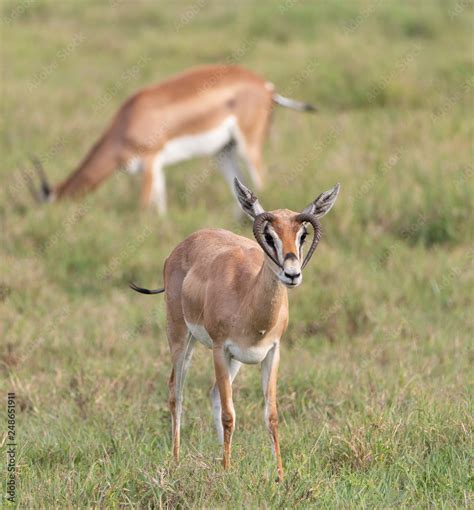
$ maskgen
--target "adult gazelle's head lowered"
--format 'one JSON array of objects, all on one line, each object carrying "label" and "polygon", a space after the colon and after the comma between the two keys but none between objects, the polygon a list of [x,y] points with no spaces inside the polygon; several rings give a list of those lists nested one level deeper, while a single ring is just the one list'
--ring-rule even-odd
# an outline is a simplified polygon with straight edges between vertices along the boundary
[{"label": "adult gazelle's head lowered", "polygon": [[[268,212],[263,209],[254,193],[246,187],[236,178],[234,182],[235,189],[238,200],[244,212],[253,219],[253,232],[255,237],[265,254],[270,267],[281,282],[288,288],[294,288],[302,283],[302,271],[309,261],[319,242],[321,234],[319,219],[329,212],[336,200],[341,186],[337,184],[330,190],[322,193],[301,212],[297,213],[286,209],[281,209]],[[311,242],[306,252],[304,247],[309,233],[308,226],[312,226],[313,234]]]},{"label": "adult gazelle's head lowered", "polygon": [[264,78],[237,65],[207,65],[193,68],[156,84],[140,89],[122,104],[102,134],[73,172],[58,184],[50,186],[39,162],[34,163],[41,182],[41,189],[37,190],[29,173],[24,176],[37,202],[52,202],[85,195],[99,186],[119,168],[135,173],[143,173],[141,199],[143,206],[155,205],[159,213],[165,215],[167,208],[166,183],[166,167],[190,159],[205,156],[215,156],[218,168],[232,188],[233,176],[241,176],[240,159],[246,168],[254,186],[262,187],[266,172],[263,160],[263,148],[274,104],[299,111],[316,111],[312,105],[285,97],[277,93],[274,86]]}]

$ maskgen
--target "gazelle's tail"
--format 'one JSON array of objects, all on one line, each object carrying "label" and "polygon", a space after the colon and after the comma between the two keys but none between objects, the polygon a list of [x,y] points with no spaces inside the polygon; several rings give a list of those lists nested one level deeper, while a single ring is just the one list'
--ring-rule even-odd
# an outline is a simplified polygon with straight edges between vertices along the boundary
[{"label": "gazelle's tail", "polygon": [[273,93],[272,99],[274,103],[284,107],[299,111],[312,112],[316,112],[317,108],[311,104],[299,101],[285,97],[277,93]]},{"label": "gazelle's tail", "polygon": [[133,282],[129,282],[129,287],[137,292],[150,295],[153,294],[159,294],[165,292],[165,288],[155,289],[149,289],[143,288],[136,286]]}]

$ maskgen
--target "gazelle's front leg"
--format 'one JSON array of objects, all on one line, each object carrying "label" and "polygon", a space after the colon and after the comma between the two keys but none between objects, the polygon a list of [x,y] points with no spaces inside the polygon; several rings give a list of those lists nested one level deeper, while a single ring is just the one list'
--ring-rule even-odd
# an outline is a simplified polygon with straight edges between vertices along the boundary
[{"label": "gazelle's front leg", "polygon": [[149,156],[145,159],[145,166],[142,185],[141,198],[141,203],[143,207],[148,207],[153,203],[156,207],[160,216],[165,215],[167,211],[166,188],[166,180],[160,156],[159,154],[153,158]]},{"label": "gazelle's front leg", "polygon": [[232,382],[230,370],[230,359],[228,355],[222,347],[215,347],[213,351],[214,363],[216,379],[216,383],[218,388],[221,402],[221,417],[223,432],[223,463],[224,469],[229,468],[230,464],[232,435],[235,427],[235,412],[232,397]]},{"label": "gazelle's front leg", "polygon": [[283,476],[283,472],[278,433],[278,415],[276,399],[277,387],[277,376],[280,356],[279,343],[276,343],[274,347],[269,351],[262,363],[262,383],[265,401],[264,418],[272,439],[277,466],[278,476],[278,480],[282,482]]}]

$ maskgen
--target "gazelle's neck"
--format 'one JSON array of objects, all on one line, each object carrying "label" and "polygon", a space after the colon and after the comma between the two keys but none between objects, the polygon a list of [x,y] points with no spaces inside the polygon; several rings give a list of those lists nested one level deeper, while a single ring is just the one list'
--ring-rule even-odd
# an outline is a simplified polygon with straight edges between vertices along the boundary
[{"label": "gazelle's neck", "polygon": [[281,317],[281,310],[282,306],[287,306],[288,300],[287,289],[280,281],[272,270],[266,256],[253,284],[253,289],[249,294],[245,304],[247,313],[251,315],[249,322],[252,328],[261,331],[268,331],[273,328]]},{"label": "gazelle's neck", "polygon": [[117,156],[115,144],[112,136],[109,132],[105,132],[102,137],[98,140],[72,174],[54,188],[54,197],[58,199],[77,196],[88,192],[97,187],[100,182],[111,174],[116,168],[119,162]]}]

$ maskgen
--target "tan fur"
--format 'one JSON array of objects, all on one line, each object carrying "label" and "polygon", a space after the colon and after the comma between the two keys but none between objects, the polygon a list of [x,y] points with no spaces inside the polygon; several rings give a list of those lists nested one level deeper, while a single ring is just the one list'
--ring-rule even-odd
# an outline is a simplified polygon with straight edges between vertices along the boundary
[{"label": "tan fur", "polygon": [[[261,363],[262,383],[265,399],[265,420],[273,442],[279,481],[284,477],[278,435],[278,416],[276,399],[280,341],[288,325],[288,301],[287,288],[294,288],[302,283],[302,270],[313,254],[320,240],[321,231],[319,220],[334,206],[340,187],[337,183],[331,190],[322,193],[300,213],[282,209],[268,212],[264,210],[255,194],[236,178],[233,183],[236,196],[242,209],[253,221],[253,231],[256,242],[222,229],[206,229],[195,232],[177,246],[166,260],[164,268],[164,288],[151,290],[131,284],[132,289],[145,294],[166,293],[167,331],[173,366],[169,384],[169,405],[172,416],[174,457],[178,461],[180,448],[180,420],[182,408],[184,381],[194,345],[197,340],[212,349],[216,379],[211,395],[218,436],[223,445],[223,464],[226,469],[230,464],[232,437],[235,426],[235,415],[232,396],[232,383],[242,363],[252,364]],[[313,228],[312,241],[305,256],[303,248],[308,224]]]},{"label": "tan fur", "polygon": [[[228,338],[247,346],[269,342],[282,335],[286,327],[288,316],[287,289],[277,281],[265,258],[261,249],[256,242],[224,230],[215,229],[197,231],[176,247],[165,263],[164,277],[168,309],[178,307],[182,310],[182,317],[194,324],[202,325],[207,330],[215,345],[221,345]],[[262,337],[261,331],[267,331]]]},{"label": "tan fur", "polygon": [[[271,267],[271,262],[256,242],[225,230],[217,229],[205,229],[194,233],[176,247],[165,262],[164,277],[166,292],[168,335],[174,367],[187,348],[189,340],[186,336],[187,323],[204,327],[211,338],[217,387],[221,400],[224,449],[223,463],[225,468],[229,468],[231,453],[231,440],[235,424],[232,397],[232,379],[230,375],[225,343],[230,339],[242,350],[253,348],[273,349],[269,367],[268,380],[264,387],[267,406],[267,424],[273,441],[279,479],[284,477],[278,435],[278,418],[276,400],[276,390],[279,355],[279,341],[286,330],[288,322],[288,297],[286,287],[279,281]],[[294,239],[301,224],[295,220],[296,213],[288,210],[271,211],[275,218],[273,226],[282,241],[284,256],[290,253],[299,254]],[[180,442],[175,399],[176,372],[173,368],[170,380],[170,409],[173,416],[173,450],[175,458],[179,457]]]},{"label": "tan fur", "polygon": [[169,140],[183,136],[201,133],[219,126],[228,115],[234,115],[245,146],[245,156],[261,178],[264,177],[262,150],[272,107],[272,93],[264,79],[239,66],[212,65],[195,68],[171,78],[159,84],[142,89],[125,101],[100,139],[74,172],[53,190],[55,200],[76,196],[89,192],[98,186],[120,166],[126,165],[135,155],[142,158],[145,165],[142,192],[142,204],[147,205],[150,200],[153,158]]}]

